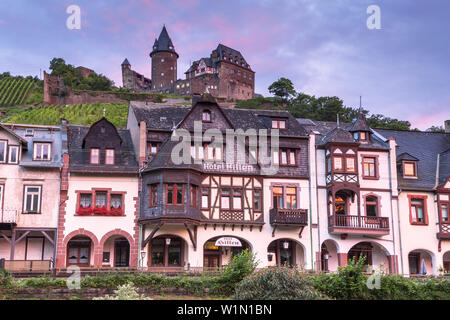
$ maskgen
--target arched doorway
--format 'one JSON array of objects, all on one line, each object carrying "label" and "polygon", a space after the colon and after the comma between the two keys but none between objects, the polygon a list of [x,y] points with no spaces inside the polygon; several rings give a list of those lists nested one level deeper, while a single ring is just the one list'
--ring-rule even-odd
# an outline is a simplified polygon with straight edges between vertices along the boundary
[{"label": "arched doorway", "polygon": [[444,272],[449,273],[450,273],[450,251],[449,251],[445,253],[444,252],[443,259],[443,264]]},{"label": "arched doorway", "polygon": [[321,270],[326,273],[329,272],[334,272],[338,270],[338,264],[339,266],[338,257],[338,246],[336,242],[332,240],[328,239],[323,242],[321,248]]},{"label": "arched doorway", "polygon": [[372,272],[374,267],[381,267],[385,273],[389,273],[390,266],[388,257],[389,253],[385,248],[378,244],[374,242],[359,242],[352,247],[348,252],[348,261],[355,259],[355,262],[364,257],[365,258],[364,263],[366,272]]},{"label": "arched doorway", "polygon": [[251,247],[249,243],[245,240],[240,238],[228,236],[221,236],[212,238],[206,241],[203,247],[203,257],[204,255],[203,267],[206,269],[215,269],[220,268],[230,263],[231,263],[233,257],[241,252],[246,249],[251,251]]},{"label": "arched doorway", "polygon": [[432,253],[422,249],[418,249],[411,251],[408,255],[409,270],[409,274],[414,275],[425,275],[434,274],[433,259],[434,258]]},{"label": "arched doorway", "polygon": [[88,267],[93,265],[93,255],[94,253],[92,240],[86,236],[76,236],[69,240],[67,247],[67,266],[76,265],[82,267]]},{"label": "arched doorway", "polygon": [[161,235],[152,239],[149,246],[149,258],[148,265],[152,267],[183,267],[185,263],[186,242],[180,237],[172,235]]},{"label": "arched doorway", "polygon": [[113,235],[107,239],[103,245],[102,262],[103,266],[124,267],[128,267],[130,264],[130,244],[128,240],[124,237],[120,235]]},{"label": "arched doorway", "polygon": [[278,239],[271,242],[268,247],[268,266],[304,266],[304,249],[300,244],[293,240],[289,239]]}]

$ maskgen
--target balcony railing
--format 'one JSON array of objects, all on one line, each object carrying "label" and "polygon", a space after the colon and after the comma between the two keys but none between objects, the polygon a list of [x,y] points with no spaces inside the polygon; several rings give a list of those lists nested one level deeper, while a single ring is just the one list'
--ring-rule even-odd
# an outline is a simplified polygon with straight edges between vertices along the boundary
[{"label": "balcony railing", "polygon": [[370,230],[389,231],[389,217],[372,217],[364,216],[342,215],[332,215],[334,216],[329,216],[328,220],[329,224],[329,228],[337,228],[349,229],[351,233],[351,229],[360,230]]},{"label": "balcony railing", "polygon": [[440,222],[439,227],[439,231],[438,238],[441,239],[450,239],[450,222]]},{"label": "balcony railing", "polygon": [[6,209],[2,209],[1,211],[0,209],[0,223],[4,223],[15,224],[17,223],[17,210]]},{"label": "balcony railing", "polygon": [[270,224],[289,225],[297,225],[306,226],[308,222],[308,210],[304,209],[283,209],[275,208],[270,211]]}]

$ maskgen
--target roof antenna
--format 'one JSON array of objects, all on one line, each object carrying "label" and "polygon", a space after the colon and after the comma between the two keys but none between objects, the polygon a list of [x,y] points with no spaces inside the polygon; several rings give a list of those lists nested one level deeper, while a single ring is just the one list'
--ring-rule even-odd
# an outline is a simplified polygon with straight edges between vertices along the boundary
[{"label": "roof antenna", "polygon": [[362,107],[362,96],[360,96],[360,100],[359,113],[361,113]]}]

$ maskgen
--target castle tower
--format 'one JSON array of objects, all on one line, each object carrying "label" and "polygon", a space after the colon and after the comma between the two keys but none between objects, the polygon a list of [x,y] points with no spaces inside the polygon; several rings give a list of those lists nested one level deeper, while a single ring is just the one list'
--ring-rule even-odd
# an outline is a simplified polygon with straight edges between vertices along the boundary
[{"label": "castle tower", "polygon": [[125,59],[121,65],[122,69],[122,77],[123,87],[132,90],[136,89],[134,88],[133,73],[131,69],[131,65],[128,60],[129,59]]},{"label": "castle tower", "polygon": [[150,54],[152,61],[152,90],[155,90],[163,92],[172,92],[177,78],[177,60],[179,56],[175,51],[173,43],[169,36],[165,26],[164,25],[158,39],[155,39],[152,52]]}]

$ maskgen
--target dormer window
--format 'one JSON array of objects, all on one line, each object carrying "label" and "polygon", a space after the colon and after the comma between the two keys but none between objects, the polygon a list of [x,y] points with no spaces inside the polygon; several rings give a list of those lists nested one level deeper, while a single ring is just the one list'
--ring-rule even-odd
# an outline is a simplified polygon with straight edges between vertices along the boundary
[{"label": "dormer window", "polygon": [[99,149],[97,148],[92,148],[90,152],[90,163],[93,164],[99,164]]},{"label": "dormer window", "polygon": [[106,149],[105,160],[105,164],[109,165],[113,165],[114,163],[114,153],[115,155],[114,149]]},{"label": "dormer window", "polygon": [[406,178],[416,178],[417,176],[417,163],[414,161],[403,161],[403,177]]},{"label": "dormer window", "polygon": [[208,110],[204,110],[202,114],[202,122],[211,122],[211,112]]},{"label": "dormer window", "polygon": [[153,142],[149,142],[148,145],[148,151],[150,155],[153,155],[157,153],[159,149],[159,143]]},{"label": "dormer window", "polygon": [[34,146],[33,160],[42,161],[50,161],[51,157],[51,144],[49,143],[35,143]]},{"label": "dormer window", "polygon": [[286,120],[274,119],[272,119],[272,129],[285,129],[286,127]]}]

